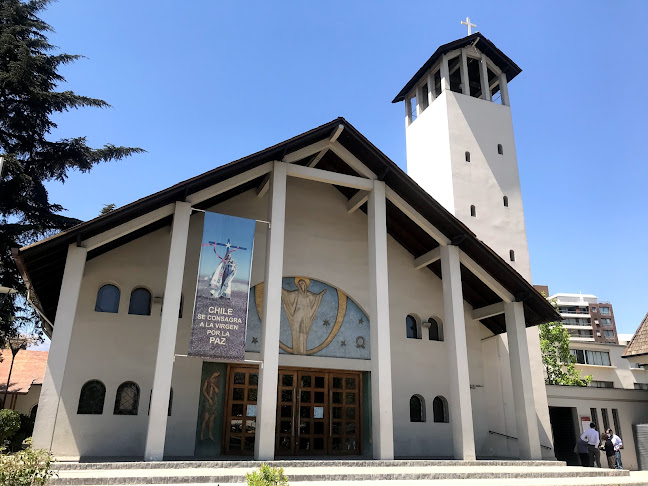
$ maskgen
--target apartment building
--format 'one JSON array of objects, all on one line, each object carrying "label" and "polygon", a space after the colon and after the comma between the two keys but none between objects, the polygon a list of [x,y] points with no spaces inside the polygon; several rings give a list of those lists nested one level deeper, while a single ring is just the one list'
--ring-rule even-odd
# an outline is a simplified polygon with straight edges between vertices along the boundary
[{"label": "apartment building", "polygon": [[582,294],[559,293],[549,296],[550,300],[555,301],[558,307],[558,311],[563,318],[563,325],[568,331],[572,341],[593,342],[600,343],[619,344],[612,303],[605,301],[598,301],[597,296],[590,294]]}]

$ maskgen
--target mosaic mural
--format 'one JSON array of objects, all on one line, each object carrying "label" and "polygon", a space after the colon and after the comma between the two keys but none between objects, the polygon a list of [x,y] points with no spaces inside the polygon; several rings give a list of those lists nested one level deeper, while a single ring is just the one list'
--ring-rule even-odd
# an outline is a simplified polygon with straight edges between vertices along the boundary
[{"label": "mosaic mural", "polygon": [[[370,359],[369,319],[359,306],[342,291],[320,281],[306,277],[284,277],[282,281],[282,303],[280,333],[280,353],[289,354],[360,359]],[[263,305],[263,282],[251,288],[245,351],[260,352],[261,342],[261,320]]]}]

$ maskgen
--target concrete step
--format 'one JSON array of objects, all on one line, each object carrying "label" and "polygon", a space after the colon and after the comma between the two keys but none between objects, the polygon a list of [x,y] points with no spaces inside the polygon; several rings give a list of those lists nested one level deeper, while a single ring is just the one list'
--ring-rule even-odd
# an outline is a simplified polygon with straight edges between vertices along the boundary
[{"label": "concrete step", "polygon": [[[501,485],[503,480],[515,481],[515,486],[520,486],[521,481],[540,481],[532,484],[586,484],[590,486],[618,484],[648,484],[648,482],[626,482],[630,477],[628,471],[577,467],[567,467],[563,464],[541,465],[500,464],[496,465],[467,465],[460,461],[453,461],[453,465],[413,465],[393,464],[391,460],[389,465],[376,465],[379,461],[361,466],[345,464],[339,465],[344,461],[336,461],[337,465],[329,466],[309,461],[308,465],[295,466],[294,461],[283,469],[291,485],[302,483],[312,486],[324,482],[334,482],[339,486],[347,482],[357,483],[371,481],[379,484],[417,481],[417,486],[421,486],[421,481],[445,480],[444,485],[453,484],[447,481],[480,481],[480,485],[486,481]],[[106,468],[104,464],[80,464],[86,468],[58,468],[58,477],[50,481],[49,485],[81,485],[85,486],[114,485],[199,484],[245,484],[245,474],[257,470],[256,466],[229,465],[215,468],[205,467],[175,467],[171,468],[131,467],[116,469]],[[573,481],[561,483],[557,480]],[[270,462],[272,466],[280,462]]]},{"label": "concrete step", "polygon": [[545,466],[556,467],[566,467],[565,461],[533,460],[526,461],[518,460],[484,460],[462,461],[451,459],[415,459],[379,460],[335,459],[327,458],[277,460],[271,461],[259,461],[246,459],[221,461],[183,460],[173,460],[144,462],[140,460],[100,460],[85,462],[72,461],[68,462],[55,462],[54,467],[58,470],[118,469],[165,469],[206,468],[210,469],[227,468],[257,468],[265,462],[275,467],[385,467],[408,467],[441,466],[449,467],[460,466],[514,466],[537,467]]}]

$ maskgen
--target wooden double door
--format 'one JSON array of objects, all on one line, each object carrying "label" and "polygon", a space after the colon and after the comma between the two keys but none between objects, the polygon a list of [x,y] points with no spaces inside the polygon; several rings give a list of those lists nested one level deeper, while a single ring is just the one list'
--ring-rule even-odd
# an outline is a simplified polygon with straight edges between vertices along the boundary
[{"label": "wooden double door", "polygon": [[[290,368],[279,368],[275,449],[276,456],[297,455],[337,455],[360,454],[362,441],[362,407],[361,403],[362,385],[360,372]],[[231,454],[249,454],[253,452],[256,427],[256,406],[258,375],[258,368],[230,366],[228,376],[225,429],[225,452]]]}]

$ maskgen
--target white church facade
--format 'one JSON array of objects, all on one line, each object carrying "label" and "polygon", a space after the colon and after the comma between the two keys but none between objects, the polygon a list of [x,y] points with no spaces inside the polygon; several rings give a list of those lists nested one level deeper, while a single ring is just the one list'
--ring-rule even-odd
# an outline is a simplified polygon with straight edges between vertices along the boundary
[{"label": "white church facade", "polygon": [[[231,458],[249,455],[262,460],[288,456],[437,457],[468,459],[483,457],[555,458],[536,326],[560,318],[549,303],[531,285],[524,219],[506,83],[521,70],[480,33],[441,47],[395,99],[406,103],[408,176],[342,117],[267,149],[188,180],[15,252],[15,258],[53,337],[33,438],[34,446],[49,449],[59,458],[122,456],[159,460],[165,457]],[[187,356],[205,210],[256,220],[244,362],[219,362]],[[286,292],[299,290],[311,296],[312,325],[302,343],[292,342],[286,316]]]}]

